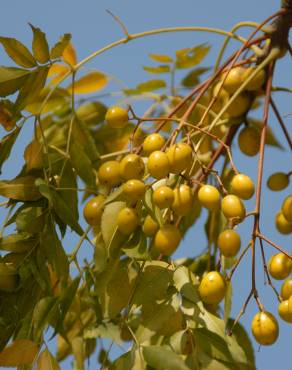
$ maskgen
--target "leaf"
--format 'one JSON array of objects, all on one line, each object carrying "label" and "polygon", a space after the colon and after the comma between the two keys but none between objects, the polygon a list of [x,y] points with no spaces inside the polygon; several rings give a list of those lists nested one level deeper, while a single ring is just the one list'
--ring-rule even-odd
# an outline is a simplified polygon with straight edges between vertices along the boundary
[{"label": "leaf", "polygon": [[149,56],[152,60],[163,63],[169,63],[173,62],[173,60],[170,56],[166,55],[154,54],[149,54]]},{"label": "leaf", "polygon": [[49,200],[49,202],[57,214],[64,223],[68,225],[78,234],[82,236],[84,232],[83,231],[76,218],[73,214],[69,206],[63,199],[60,194],[53,189],[48,186],[45,181],[41,179],[36,179],[36,186],[38,187],[39,191],[43,196]]},{"label": "leaf", "polygon": [[50,55],[52,59],[56,59],[61,57],[63,53],[64,50],[69,43],[71,39],[71,34],[65,33],[60,39],[52,48],[50,52]]},{"label": "leaf", "polygon": [[84,334],[84,338],[86,339],[99,338],[105,338],[113,340],[114,342],[118,344],[122,344],[122,340],[120,334],[120,328],[119,326],[112,323],[113,322],[109,322],[107,323],[103,323],[98,326],[98,327],[91,329],[86,330]]},{"label": "leaf", "polygon": [[60,367],[57,361],[49,351],[47,348],[43,351],[42,351],[38,359],[37,364],[37,369],[35,370],[60,370]]},{"label": "leaf", "polygon": [[173,352],[160,346],[148,346],[143,348],[143,355],[148,365],[149,365],[155,369],[179,370],[189,370],[180,356]]},{"label": "leaf", "polygon": [[170,66],[166,65],[159,65],[161,66],[153,67],[144,66],[143,69],[147,72],[155,74],[168,73],[170,72]]},{"label": "leaf", "polygon": [[75,360],[75,366],[76,370],[84,370],[84,361],[85,357],[84,348],[84,341],[82,337],[78,336],[77,335],[71,342],[72,350]]},{"label": "leaf", "polygon": [[167,87],[166,86],[166,84],[164,80],[154,79],[143,83],[141,83],[138,85],[137,86],[137,90],[142,93],[143,92],[149,92],[163,88]]},{"label": "leaf", "polygon": [[138,229],[134,234],[132,238],[128,241],[122,249],[125,254],[129,257],[134,259],[141,260],[149,259],[149,255],[147,251],[147,240],[146,236],[142,231],[141,233],[141,229]]},{"label": "leaf", "polygon": [[93,168],[92,163],[88,156],[87,155],[85,151],[80,150],[80,146],[78,143],[72,142],[70,146],[70,158],[72,165],[75,169],[77,173],[84,182],[90,187],[94,187],[95,183],[95,177],[92,168]]},{"label": "leaf", "polygon": [[15,103],[15,109],[21,110],[27,105],[32,103],[38,96],[45,85],[48,73],[49,67],[40,67],[33,72],[29,76],[20,90]]},{"label": "leaf", "polygon": [[196,304],[200,300],[199,298],[198,289],[197,291],[198,282],[194,275],[192,273],[187,267],[183,266],[179,266],[175,271],[173,275],[174,285],[180,293],[181,293],[183,297]]},{"label": "leaf", "polygon": [[120,210],[126,207],[126,203],[118,201],[119,202],[113,202],[107,205],[106,206],[102,215],[101,222],[101,228],[102,236],[104,241],[107,246],[109,245],[115,232],[117,225],[117,216]]},{"label": "leaf", "polygon": [[206,68],[202,67],[201,68],[197,68],[191,71],[185,76],[181,82],[182,86],[189,88],[191,88],[198,84],[200,75],[210,70],[210,68]]},{"label": "leaf", "polygon": [[47,42],[45,33],[40,30],[41,29],[34,27],[30,22],[29,24],[33,32],[33,38],[32,47],[33,53],[35,58],[38,62],[43,64],[49,61],[50,57],[48,42]]},{"label": "leaf", "polygon": [[36,357],[38,350],[38,345],[31,340],[23,339],[16,340],[10,345],[4,348],[4,349],[0,354],[0,366],[7,367],[15,367],[23,365],[28,365],[32,363]]},{"label": "leaf", "polygon": [[14,144],[18,137],[20,130],[21,130],[20,127],[16,127],[14,131],[13,131],[9,134],[3,137],[0,142],[0,175],[2,171],[2,166],[7,159],[8,159]]},{"label": "leaf", "polygon": [[70,70],[68,66],[61,64],[57,63],[53,63],[55,64],[52,64],[49,70],[48,77],[52,78],[50,82],[51,85],[57,85],[66,74],[70,72]]},{"label": "leaf", "polygon": [[36,303],[36,304],[33,311],[32,323],[33,337],[39,339],[41,339],[45,325],[47,324],[47,319],[48,321],[49,314],[53,307],[56,302],[57,299],[53,297],[44,297]]},{"label": "leaf", "polygon": [[31,250],[35,247],[38,242],[37,238],[32,237],[26,233],[16,233],[18,234],[13,234],[0,238],[0,249],[3,250],[16,253],[23,253],[27,252]]},{"label": "leaf", "polygon": [[87,154],[91,161],[95,166],[99,158],[99,154],[93,137],[91,133],[84,123],[76,119],[73,124],[72,135],[72,141],[78,143],[81,147]]},{"label": "leaf", "polygon": [[0,66],[0,96],[3,97],[13,94],[23,86],[29,76],[31,72],[23,69],[12,67],[8,67]]},{"label": "leaf", "polygon": [[63,52],[62,57],[64,61],[65,62],[71,66],[73,66],[77,64],[77,60],[76,51],[72,43],[69,43],[65,48]]},{"label": "leaf", "polygon": [[[271,126],[268,125],[267,127],[266,140],[266,144],[270,145],[271,146],[276,147],[280,149],[284,149],[282,145],[275,136],[271,127]],[[250,126],[255,128],[260,132],[263,126],[263,125],[262,121],[256,119],[250,118],[252,119],[248,119]]]},{"label": "leaf", "polygon": [[224,303],[224,319],[225,327],[226,327],[228,320],[229,320],[232,306],[232,298],[233,292],[232,285],[231,281],[228,281],[226,282],[227,286]]},{"label": "leaf", "polygon": [[109,370],[130,370],[134,369],[135,354],[134,351],[128,351],[118,358],[110,365]]},{"label": "leaf", "polygon": [[192,67],[199,64],[205,57],[208,53],[210,49],[210,46],[206,46],[206,44],[202,44],[192,48],[187,48],[179,50],[176,51],[176,67],[179,69],[191,68]]},{"label": "leaf", "polygon": [[103,272],[106,268],[108,255],[108,250],[100,234],[97,237],[95,243],[94,256],[95,266],[94,264],[95,270],[98,274],[99,273]]},{"label": "leaf", "polygon": [[25,45],[24,45],[19,41],[13,38],[1,37],[0,38],[0,42],[3,46],[6,52],[13,61],[20,66],[27,68],[31,68],[37,66],[37,64],[33,56],[30,52]]},{"label": "leaf", "polygon": [[27,207],[17,214],[16,220],[17,230],[20,231],[27,232],[31,234],[35,234],[39,232],[43,229],[45,221],[44,213],[44,209],[41,207]]},{"label": "leaf", "polygon": [[154,189],[150,188],[146,190],[143,201],[143,204],[146,209],[148,214],[161,226],[163,223],[163,221],[160,209],[153,203],[153,190]]},{"label": "leaf", "polygon": [[8,181],[0,181],[0,195],[11,199],[25,201],[34,201],[40,199],[41,195],[36,186],[35,183],[36,178],[31,176],[25,176],[23,177],[19,177],[15,179]]},{"label": "leaf", "polygon": [[[59,109],[64,109],[68,103],[70,95],[65,89],[59,88],[56,89],[52,92],[49,87],[44,87],[40,92],[37,97],[35,97],[34,101],[25,106],[25,110],[33,114],[39,114],[41,106],[42,108],[42,114],[55,111]],[[47,100],[45,105],[42,104],[46,98]],[[48,94],[51,96],[47,99]]]},{"label": "leaf", "polygon": [[28,172],[33,169],[35,169],[42,168],[43,164],[43,145],[35,138],[26,148],[24,152],[24,158],[26,162],[26,171]]},{"label": "leaf", "polygon": [[74,84],[74,89],[72,84],[66,89],[71,93],[74,91],[75,94],[87,94],[98,91],[102,90],[107,84],[108,80],[107,76],[102,73],[97,71],[93,71],[82,77],[78,80],[76,80]]}]

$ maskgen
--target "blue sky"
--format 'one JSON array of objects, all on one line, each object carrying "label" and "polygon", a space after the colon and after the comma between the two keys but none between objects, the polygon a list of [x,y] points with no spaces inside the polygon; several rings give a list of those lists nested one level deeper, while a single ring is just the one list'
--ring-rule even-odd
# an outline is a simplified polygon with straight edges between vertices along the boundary
[{"label": "blue sky", "polygon": [[[30,22],[44,31],[52,45],[62,33],[71,32],[80,60],[95,50],[123,36],[120,28],[105,11],[109,9],[120,17],[127,26],[130,32],[139,32],[155,28],[175,26],[202,26],[217,27],[228,30],[236,23],[244,20],[261,21],[277,10],[279,1],[255,0],[235,1],[228,0],[212,1],[180,0],[181,1],[151,0],[144,1],[122,0],[87,0],[80,2],[73,0],[53,0],[47,1],[31,0],[23,1],[11,0],[2,4],[2,14],[0,26],[0,35],[19,38],[22,42],[29,44],[31,39],[31,32],[27,23]],[[153,37],[132,42],[126,45],[120,46],[103,55],[89,64],[111,75],[115,75],[129,86],[133,86],[149,77],[142,69],[142,65],[149,64],[148,53],[172,53],[177,49],[207,42],[212,45],[212,50],[206,61],[206,65],[211,65],[223,37],[200,33],[181,33]],[[259,370],[291,369],[291,352],[292,326],[280,321],[280,336],[276,345],[268,348],[262,348],[256,355]],[[291,188],[280,193],[272,193],[264,188],[262,207],[262,232],[287,249],[291,248],[291,238],[282,236],[274,230],[274,216],[280,206],[285,195],[291,192]],[[234,276],[234,301],[232,313],[236,315],[249,291],[251,282],[250,275],[251,255],[247,255],[244,261]],[[288,150],[269,149],[266,156],[264,182],[271,173],[277,171],[288,171],[291,157]],[[178,255],[194,254],[206,245],[202,230],[204,219],[186,237]],[[20,138],[19,145],[12,158],[4,167],[2,176],[9,178],[13,177],[21,167],[23,147],[29,138],[31,132],[29,128],[27,133]],[[263,285],[263,274],[259,254],[257,279],[260,295],[267,310],[277,314],[277,303],[270,288]],[[291,88],[291,59],[287,58],[278,63],[275,84]],[[234,156],[239,169],[248,174],[255,180],[256,174],[257,158],[246,158],[235,149]],[[276,92],[274,96],[282,114],[292,113],[291,96]],[[241,321],[249,331],[251,320],[256,311],[256,307],[253,301]],[[244,244],[249,238],[252,226],[249,221],[239,227]],[[279,139],[284,142],[284,138],[275,118],[271,115],[270,124]],[[1,64],[6,65],[10,63],[0,48]],[[265,246],[267,256],[274,252],[271,247]],[[286,118],[287,125],[291,128],[292,116]],[[252,211],[253,201],[248,203],[248,209]],[[0,209],[0,216],[3,217],[3,209]],[[63,369],[70,368],[67,362]]]}]

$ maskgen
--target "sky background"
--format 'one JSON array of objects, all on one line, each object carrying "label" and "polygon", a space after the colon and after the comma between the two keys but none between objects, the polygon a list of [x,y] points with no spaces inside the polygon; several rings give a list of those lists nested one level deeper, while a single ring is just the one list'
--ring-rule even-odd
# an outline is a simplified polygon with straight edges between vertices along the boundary
[{"label": "sky background", "polygon": [[[244,20],[261,21],[277,10],[281,0],[210,1],[182,0],[178,1],[154,0],[141,1],[125,0],[86,0],[78,2],[74,0],[53,0],[47,1],[31,0],[21,1],[11,0],[2,3],[0,30],[0,36],[16,37],[28,45],[31,41],[31,32],[27,23],[29,22],[45,31],[50,44],[54,43],[62,33],[70,32],[80,60],[95,50],[123,36],[119,27],[105,11],[109,9],[121,18],[132,33],[163,27],[184,26],[202,26],[217,27],[228,30],[236,23]],[[150,65],[147,55],[150,53],[173,54],[177,48],[190,47],[203,42],[211,43],[212,49],[204,64],[211,67],[223,37],[200,33],[181,33],[155,36],[146,39],[134,41],[116,48],[94,60],[88,67],[93,66],[111,75],[115,75],[131,88],[149,77],[142,69],[142,65]],[[291,370],[291,356],[292,326],[280,321],[280,338],[274,346],[263,348],[256,353],[258,370]],[[291,252],[291,237],[283,236],[276,232],[274,225],[274,216],[280,207],[283,199],[291,191],[291,187],[280,193],[272,193],[264,187],[261,218],[262,232]],[[250,289],[251,279],[251,256],[247,255],[233,278],[234,289],[233,316],[237,314]],[[193,255],[200,252],[206,244],[202,229],[207,214],[203,214],[203,219],[189,232],[176,256]],[[274,172],[291,170],[291,158],[285,142],[286,152],[271,148],[266,153],[264,183],[269,175]],[[1,179],[13,178],[21,168],[23,148],[30,138],[31,130],[27,125],[27,130],[19,139],[17,149],[13,153],[12,159],[4,166]],[[257,279],[259,292],[266,309],[277,315],[277,302],[270,288],[263,285],[263,273],[259,254]],[[291,59],[288,57],[277,64],[275,85],[292,87]],[[246,158],[235,148],[234,155],[238,169],[256,179],[257,158]],[[274,97],[283,115],[292,112],[291,95],[275,92]],[[249,331],[252,318],[257,309],[253,300],[241,321]],[[239,226],[243,246],[249,239],[252,225],[250,221]],[[271,116],[270,123],[279,140],[284,141],[284,137],[278,126],[275,117]],[[7,65],[11,63],[0,47],[0,64]],[[267,257],[275,252],[270,246],[265,245]],[[62,369],[72,368],[68,360],[62,365]],[[291,129],[292,115],[284,120]],[[75,237],[72,233],[68,241],[74,247]],[[252,211],[254,200],[247,202],[247,208]],[[0,219],[4,216],[3,208],[0,208]],[[96,369],[96,365],[92,362],[90,368]],[[83,257],[86,257],[86,250],[83,250]],[[1,136],[5,133],[0,129]],[[113,91],[118,87],[113,86]]]}]

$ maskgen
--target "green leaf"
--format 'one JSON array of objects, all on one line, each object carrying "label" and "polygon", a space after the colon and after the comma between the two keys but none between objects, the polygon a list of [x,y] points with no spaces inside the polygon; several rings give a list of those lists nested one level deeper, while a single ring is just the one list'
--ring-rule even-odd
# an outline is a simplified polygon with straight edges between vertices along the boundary
[{"label": "green leaf", "polygon": [[25,176],[23,177],[19,177],[15,179],[8,181],[0,181],[0,195],[11,199],[23,201],[34,201],[40,199],[41,195],[36,186],[35,183],[36,178],[31,176]]},{"label": "green leaf", "polygon": [[18,213],[16,217],[16,221],[17,229],[18,231],[27,232],[31,234],[35,234],[39,232],[43,229],[45,220],[44,213],[44,209],[41,207],[28,207],[24,208]]},{"label": "green leaf", "polygon": [[2,166],[7,159],[8,159],[14,144],[18,137],[19,133],[21,129],[22,128],[18,127],[15,129],[9,134],[3,137],[0,142],[0,175],[2,171]]},{"label": "green leaf", "polygon": [[[267,127],[266,140],[266,144],[271,146],[276,147],[280,149],[284,149],[282,145],[275,136],[271,127],[271,126],[268,125]],[[249,117],[248,121],[251,127],[256,128],[260,133],[263,126],[263,122],[259,120],[251,118],[251,120]]]},{"label": "green leaf", "polygon": [[117,216],[120,210],[121,210],[126,207],[126,203],[118,201],[119,202],[113,202],[107,205],[106,206],[102,215],[101,222],[101,229],[103,240],[108,247],[116,231],[117,225]]},{"label": "green leaf", "polygon": [[134,367],[135,358],[135,354],[134,351],[130,351],[123,354],[123,355],[118,358],[110,365],[109,370],[132,370]]},{"label": "green leaf", "polygon": [[52,59],[56,59],[61,57],[63,53],[64,50],[69,43],[71,39],[71,34],[65,33],[60,39],[52,48],[50,52],[50,56]]},{"label": "green leaf", "polygon": [[138,85],[137,86],[137,90],[142,93],[145,92],[149,92],[157,90],[166,87],[166,84],[164,80],[154,79],[143,83],[141,83]]},{"label": "green leaf", "polygon": [[143,204],[146,209],[148,214],[161,226],[163,224],[163,220],[162,216],[161,211],[153,202],[153,190],[154,189],[150,188],[146,190],[143,200]]},{"label": "green leaf", "polygon": [[33,32],[33,38],[32,47],[33,53],[35,58],[38,62],[43,64],[49,61],[50,57],[48,42],[47,42],[45,33],[40,30],[40,29],[35,27],[31,24],[29,23],[30,26]]},{"label": "green leaf", "polygon": [[148,346],[143,348],[143,355],[148,365],[149,365],[155,369],[181,370],[190,370],[186,365],[181,357],[175,353],[171,351],[160,346]]},{"label": "green leaf", "polygon": [[185,76],[181,82],[182,86],[189,88],[193,88],[195,85],[199,84],[199,77],[206,72],[210,70],[210,68],[206,68],[202,67],[200,68],[196,68],[192,70]]},{"label": "green leaf", "polygon": [[149,255],[147,251],[147,240],[146,235],[140,230],[142,229],[138,229],[134,234],[132,238],[128,241],[122,249],[125,254],[129,257],[134,259],[141,260],[149,259]]},{"label": "green leaf", "polygon": [[33,333],[33,337],[39,339],[37,340],[41,339],[42,334],[45,326],[48,322],[48,317],[49,313],[53,307],[56,302],[57,298],[51,297],[44,297],[36,303],[35,308],[34,306],[32,321]]},{"label": "green leaf", "polygon": [[62,197],[58,192],[53,189],[49,187],[43,179],[36,179],[36,186],[38,187],[39,191],[43,196],[49,200],[49,202],[57,214],[64,223],[68,225],[78,234],[82,236],[84,232],[78,222],[78,221],[72,213],[69,205],[64,201]]},{"label": "green leaf", "polygon": [[166,65],[159,65],[161,66],[153,67],[144,66],[143,69],[147,72],[154,74],[169,73],[170,71],[170,66]]},{"label": "green leaf", "polygon": [[166,55],[158,54],[149,54],[149,57],[153,60],[157,62],[165,63],[169,63],[173,62],[173,60],[170,56]]},{"label": "green leaf", "polygon": [[70,146],[70,158],[73,166],[80,177],[89,187],[94,187],[95,183],[95,177],[92,168],[92,163],[85,151],[80,150],[80,146],[79,143],[72,142]]},{"label": "green leaf", "polygon": [[183,297],[194,303],[195,303],[199,302],[200,298],[199,297],[197,288],[198,286],[198,281],[191,271],[186,267],[184,266],[179,266],[174,272],[173,276],[174,284],[174,285],[180,293],[181,293]]},{"label": "green leaf", "polygon": [[30,74],[21,88],[17,97],[15,104],[15,109],[21,110],[27,105],[33,103],[34,101],[39,95],[41,91],[45,85],[49,69],[49,67],[40,67]]},{"label": "green leaf", "polygon": [[232,306],[232,298],[233,292],[232,285],[231,281],[228,281],[226,282],[227,286],[224,303],[224,321],[226,327],[228,321],[229,320]]},{"label": "green leaf", "polygon": [[205,44],[202,44],[192,48],[187,48],[179,50],[176,51],[176,67],[179,69],[183,69],[190,68],[194,66],[199,64],[205,57],[208,53],[210,49],[210,47]]},{"label": "green leaf", "polygon": [[0,38],[0,42],[3,46],[6,52],[13,61],[21,67],[30,68],[37,66],[37,64],[33,56],[30,52],[25,45],[24,45],[19,41],[13,38],[1,37]]},{"label": "green leaf", "polygon": [[99,326],[95,328],[87,329],[84,334],[84,338],[86,339],[99,338],[105,338],[113,340],[114,342],[118,344],[122,344],[122,340],[120,334],[120,327],[111,322],[107,322],[109,323],[103,323],[99,325]]},{"label": "green leaf", "polygon": [[83,337],[79,336],[75,337],[74,337],[71,342],[72,350],[74,357],[75,366],[77,370],[84,370],[85,351],[84,350],[84,341]]},{"label": "green leaf", "polygon": [[[46,87],[41,90],[37,97],[30,103],[26,105],[25,110],[33,114],[39,114],[41,106],[42,108],[42,113],[45,114],[45,113],[58,111],[60,109],[65,109],[68,104],[70,95],[65,89],[59,88],[55,89],[52,93],[50,87]],[[47,97],[49,93],[50,96],[45,105],[42,104]]]},{"label": "green leaf", "polygon": [[0,66],[0,96],[3,97],[13,94],[23,86],[29,76],[31,72],[23,69],[11,67],[8,67]]},{"label": "green leaf", "polygon": [[94,268],[95,272],[99,273],[103,272],[106,268],[107,264],[108,252],[108,250],[101,236],[101,234],[99,234],[96,239],[95,243],[94,256],[95,266],[94,264],[95,270]]},{"label": "green leaf", "polygon": [[34,248],[38,242],[37,238],[32,237],[26,233],[16,233],[18,234],[13,234],[0,238],[0,249],[3,250],[16,253],[24,253],[34,249]]}]

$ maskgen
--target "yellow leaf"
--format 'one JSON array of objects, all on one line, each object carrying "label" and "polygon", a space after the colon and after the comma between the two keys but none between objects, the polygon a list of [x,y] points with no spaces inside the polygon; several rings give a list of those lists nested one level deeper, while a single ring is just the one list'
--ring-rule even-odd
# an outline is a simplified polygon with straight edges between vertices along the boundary
[{"label": "yellow leaf", "polygon": [[77,60],[76,51],[72,43],[69,43],[64,50],[62,56],[64,61],[70,65],[71,66],[73,66],[77,64]]},{"label": "yellow leaf", "polygon": [[61,79],[69,70],[68,66],[66,66],[62,64],[53,64],[50,68],[49,70],[48,77],[52,77],[52,79],[50,82],[50,84],[54,85],[58,84],[58,83]]},{"label": "yellow leaf", "polygon": [[60,366],[58,364],[56,360],[48,350],[49,349],[45,349],[40,355],[37,362],[37,370],[60,370]]},{"label": "yellow leaf", "polygon": [[[79,80],[75,81],[74,88],[74,93],[81,94],[86,94],[98,91],[104,88],[107,84],[108,80],[106,76],[103,73],[96,71],[92,72],[90,72],[86,75],[80,78]],[[68,88],[68,92],[72,93],[72,86],[71,84]]]},{"label": "yellow leaf", "polygon": [[38,352],[38,345],[30,340],[22,339],[18,339],[20,340],[15,340],[12,344],[4,348],[2,352],[0,352],[0,366],[7,367],[17,367],[23,365],[27,365],[32,363],[36,357]]},{"label": "yellow leaf", "polygon": [[35,139],[27,146],[24,152],[24,158],[26,162],[26,167],[27,171],[29,171],[33,169],[41,168],[43,164],[43,148],[40,142]]}]

